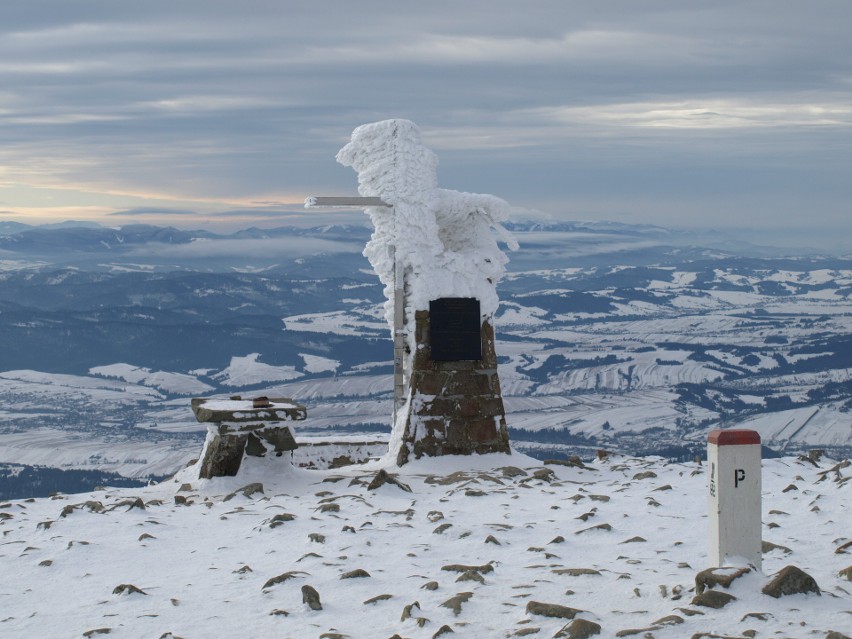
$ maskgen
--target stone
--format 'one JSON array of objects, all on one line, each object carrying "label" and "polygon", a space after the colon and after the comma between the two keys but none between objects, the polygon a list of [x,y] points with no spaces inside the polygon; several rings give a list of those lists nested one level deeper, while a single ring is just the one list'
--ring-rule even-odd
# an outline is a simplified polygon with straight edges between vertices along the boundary
[{"label": "stone", "polygon": [[269,527],[273,529],[287,522],[295,520],[295,515],[288,513],[280,513],[273,516],[269,521]]},{"label": "stone", "polygon": [[363,604],[366,605],[371,605],[383,601],[387,600],[392,598],[392,595],[388,594],[381,594],[364,601]]},{"label": "stone", "polygon": [[436,639],[441,636],[445,634],[454,633],[453,629],[448,625],[445,624],[440,628],[432,635],[432,639]]},{"label": "stone", "polygon": [[767,541],[763,540],[761,546],[761,552],[764,554],[769,553],[775,550],[779,550],[785,554],[790,554],[793,552],[790,548]]},{"label": "stone", "polygon": [[698,573],[695,578],[695,585],[696,593],[700,595],[707,589],[712,589],[715,585],[720,585],[725,588],[730,588],[731,584],[737,579],[750,572],[751,568],[747,567],[743,567],[738,569],[724,568],[709,568]]},{"label": "stone", "polygon": [[580,530],[575,532],[577,535],[592,531],[604,531],[608,532],[612,530],[612,526],[607,523],[603,523],[592,527]]},{"label": "stone", "polygon": [[635,474],[632,479],[635,480],[642,480],[652,478],[657,478],[657,474],[654,472],[649,470],[647,471],[643,471]]},{"label": "stone", "polygon": [[791,565],[784,568],[773,576],[769,583],[762,589],[762,593],[777,598],[788,595],[795,594],[799,594],[814,593],[820,596],[821,592],[819,587],[814,579],[796,566]]},{"label": "stone", "polygon": [[473,565],[453,564],[442,566],[441,571],[459,572],[461,573],[470,572],[483,573],[487,574],[494,570],[492,563],[482,565],[478,566]]},{"label": "stone", "polygon": [[365,570],[360,568],[341,574],[340,579],[365,578],[369,578],[370,574]]},{"label": "stone", "polygon": [[83,636],[87,638],[92,637],[96,635],[107,634],[111,634],[111,628],[105,627],[101,628],[93,629],[83,632]]},{"label": "stone", "polygon": [[473,581],[484,584],[485,580],[480,573],[473,571],[466,571],[459,576],[456,580],[456,582]]},{"label": "stone", "polygon": [[692,599],[691,604],[694,605],[716,609],[720,609],[737,598],[732,595],[721,591],[711,590],[706,591],[697,595]]},{"label": "stone", "polygon": [[319,533],[310,533],[308,537],[311,542],[323,544],[326,540],[325,536]]},{"label": "stone", "polygon": [[122,595],[139,594],[144,595],[148,595],[144,591],[132,584],[120,584],[113,589],[113,594]]},{"label": "stone", "polygon": [[430,314],[427,310],[415,311],[415,338],[416,346],[409,382],[410,394],[402,444],[397,455],[398,466],[407,463],[410,457],[480,454],[501,452],[510,453],[508,433],[497,368],[497,359],[494,347],[494,331],[489,321],[483,322],[480,329],[481,355],[480,360],[436,361],[431,358]]},{"label": "stone", "polygon": [[839,571],[838,574],[839,576],[844,578],[849,581],[852,581],[852,564],[846,568]]},{"label": "stone", "polygon": [[846,635],[836,631],[830,631],[826,634],[825,639],[852,639],[852,638]]},{"label": "stone", "polygon": [[318,611],[323,610],[321,603],[319,594],[316,589],[309,585],[303,585],[301,589],[303,603],[307,604],[311,610]]},{"label": "stone", "polygon": [[532,601],[528,601],[526,608],[527,614],[531,614],[553,618],[573,619],[581,610],[562,605]]},{"label": "stone", "polygon": [[468,601],[473,596],[473,592],[463,592],[457,594],[440,604],[441,607],[450,608],[457,617],[461,612],[462,605]]},{"label": "stone", "polygon": [[601,574],[598,570],[587,568],[566,568],[562,569],[555,569],[551,572],[558,575],[579,576],[589,575],[600,576]]},{"label": "stone", "polygon": [[262,590],[266,590],[278,584],[283,583],[292,578],[303,575],[309,574],[301,571],[300,571],[289,571],[267,580],[262,587]]},{"label": "stone", "polygon": [[224,501],[229,501],[234,498],[241,493],[244,497],[249,498],[258,493],[263,494],[264,492],[263,483],[255,482],[246,485],[236,491],[229,494],[224,498]]},{"label": "stone", "polygon": [[488,535],[485,540],[485,543],[489,543],[500,546],[501,544],[497,538],[492,535]]},{"label": "stone", "polygon": [[411,488],[406,484],[397,479],[396,477],[390,474],[385,469],[380,469],[368,486],[368,490],[375,490],[381,486],[387,484],[391,484],[396,486],[407,492],[412,492]]},{"label": "stone", "polygon": [[439,586],[439,585],[437,581],[430,581],[420,587],[423,589],[430,591],[438,590]]},{"label": "stone", "polygon": [[561,629],[554,635],[554,639],[560,638],[571,639],[585,639],[601,633],[601,626],[591,621],[580,618],[576,618]]}]

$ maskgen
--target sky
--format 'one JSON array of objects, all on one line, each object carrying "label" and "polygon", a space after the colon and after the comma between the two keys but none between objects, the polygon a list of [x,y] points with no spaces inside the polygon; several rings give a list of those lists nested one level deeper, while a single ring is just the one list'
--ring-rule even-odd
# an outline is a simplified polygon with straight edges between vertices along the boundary
[{"label": "sky", "polygon": [[108,0],[4,0],[0,5],[0,220],[39,224],[76,218],[116,226],[132,223],[168,224],[184,228],[304,225],[314,220],[367,221],[361,212],[306,212],[301,205],[307,195],[348,195],[357,192],[356,174],[333,159],[357,125],[389,118],[407,118],[420,125],[425,143],[438,154],[440,187],[497,195],[512,203],[517,219],[590,220],[780,234],[831,244],[852,235],[852,5],[844,1],[789,2],[784,0],[699,2],[614,0],[509,2],[493,0],[411,2],[155,0],[137,3]]}]

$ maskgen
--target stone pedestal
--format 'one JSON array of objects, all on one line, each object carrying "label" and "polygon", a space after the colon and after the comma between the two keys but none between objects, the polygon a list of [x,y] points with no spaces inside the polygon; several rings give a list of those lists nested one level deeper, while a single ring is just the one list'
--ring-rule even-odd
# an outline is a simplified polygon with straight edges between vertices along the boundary
[{"label": "stone pedestal", "polygon": [[510,453],[508,433],[498,374],[493,328],[487,320],[481,324],[481,360],[433,361],[431,354],[429,311],[417,311],[415,315],[416,333],[415,337],[416,347],[409,383],[409,398],[402,444],[397,457],[397,463],[402,466],[412,457],[458,454]]},{"label": "stone pedestal", "polygon": [[244,456],[262,457],[271,452],[278,456],[298,448],[287,421],[302,420],[306,419],[306,408],[287,398],[268,399],[264,397],[250,400],[235,397],[228,400],[204,399],[192,399],[192,408],[199,422],[208,423],[208,432],[201,458],[199,477],[235,476],[239,472]]}]

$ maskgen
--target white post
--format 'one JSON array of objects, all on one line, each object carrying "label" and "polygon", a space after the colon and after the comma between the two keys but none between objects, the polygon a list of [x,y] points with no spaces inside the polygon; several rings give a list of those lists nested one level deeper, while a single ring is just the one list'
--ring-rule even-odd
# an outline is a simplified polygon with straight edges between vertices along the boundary
[{"label": "white post", "polygon": [[717,430],[710,431],[708,438],[708,462],[709,472],[708,495],[709,561],[711,567],[725,566],[728,558],[741,557],[760,570],[762,561],[761,474],[761,459],[760,436],[756,431],[741,429]]},{"label": "white post", "polygon": [[393,333],[394,353],[394,423],[398,412],[404,402],[405,390],[404,368],[405,354],[404,348],[405,342],[405,333],[404,329],[405,323],[404,312],[405,300],[404,267],[396,255],[396,251],[394,247],[394,329]]}]

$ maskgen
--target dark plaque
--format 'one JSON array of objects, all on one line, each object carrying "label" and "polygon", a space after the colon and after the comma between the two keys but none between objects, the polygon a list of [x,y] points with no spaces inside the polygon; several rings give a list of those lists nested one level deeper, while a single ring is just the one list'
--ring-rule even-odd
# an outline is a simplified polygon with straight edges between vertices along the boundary
[{"label": "dark plaque", "polygon": [[480,302],[474,298],[441,298],[430,302],[430,323],[431,359],[437,361],[478,360],[482,359],[481,344]]}]

